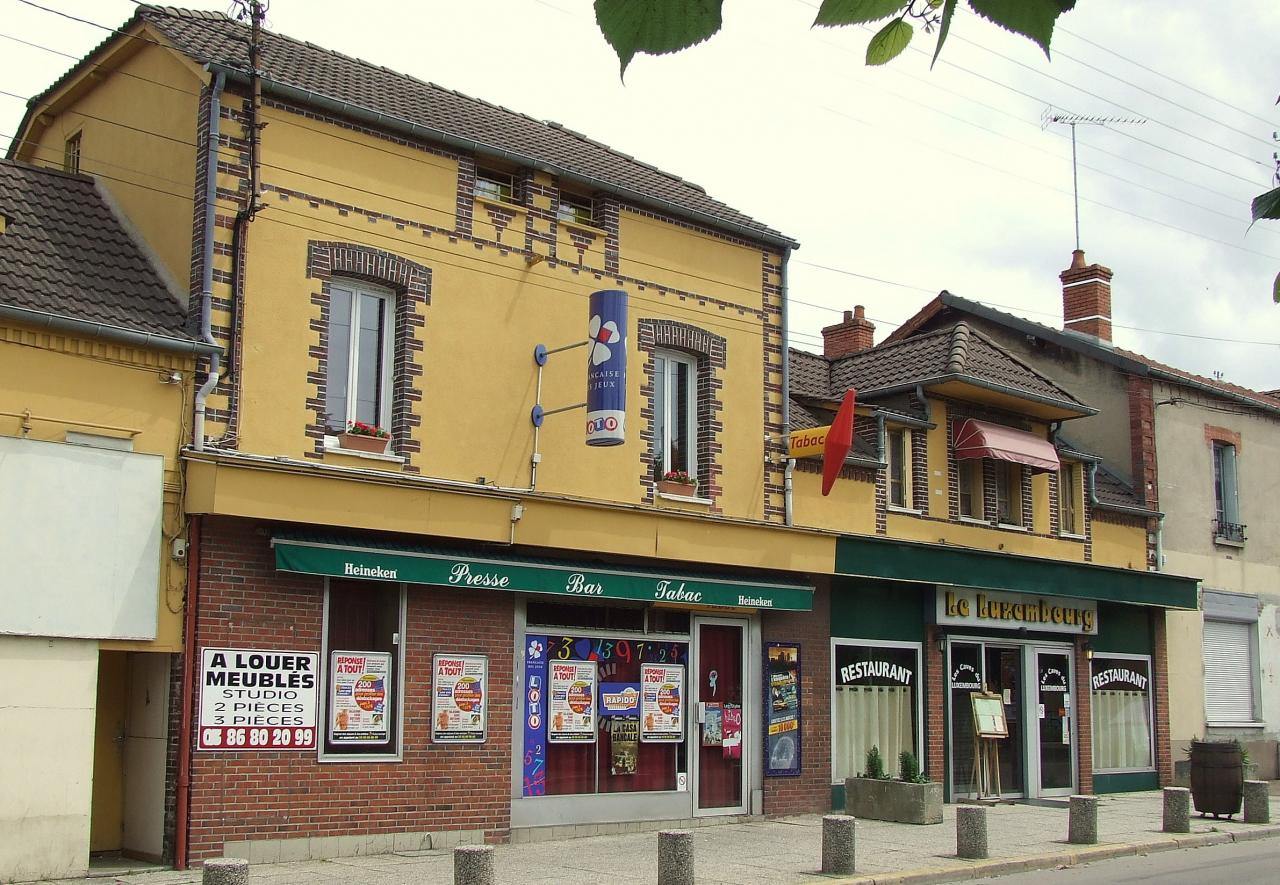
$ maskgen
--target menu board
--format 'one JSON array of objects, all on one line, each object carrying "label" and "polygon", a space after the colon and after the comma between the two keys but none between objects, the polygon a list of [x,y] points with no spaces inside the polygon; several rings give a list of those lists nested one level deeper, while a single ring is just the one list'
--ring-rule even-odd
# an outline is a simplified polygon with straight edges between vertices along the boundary
[{"label": "menu board", "polygon": [[438,743],[483,743],[486,737],[487,715],[487,657],[474,655],[435,654],[433,658],[433,672],[432,741]]},{"label": "menu board", "polygon": [[330,682],[332,694],[330,706],[329,739],[332,744],[386,744],[390,742],[390,720],[388,714],[388,701],[391,695],[391,653],[356,651],[332,651],[330,662]]},{"label": "menu board", "polygon": [[641,741],[647,743],[681,743],[684,739],[683,701],[685,668],[681,665],[649,663],[641,666]]},{"label": "menu board", "polygon": [[772,642],[767,644],[765,682],[766,704],[765,774],[771,776],[799,776],[801,765],[800,742],[800,703],[799,699],[800,679],[799,645],[795,643],[780,643]]},{"label": "menu board", "polygon": [[990,738],[1003,738],[1008,736],[1008,729],[1005,717],[1002,695],[974,692],[970,695],[972,705],[975,727],[975,732],[979,737]]},{"label": "menu board", "polygon": [[548,741],[552,743],[595,743],[597,738],[596,727],[597,665],[592,661],[564,661],[552,660],[549,665],[549,726]]}]

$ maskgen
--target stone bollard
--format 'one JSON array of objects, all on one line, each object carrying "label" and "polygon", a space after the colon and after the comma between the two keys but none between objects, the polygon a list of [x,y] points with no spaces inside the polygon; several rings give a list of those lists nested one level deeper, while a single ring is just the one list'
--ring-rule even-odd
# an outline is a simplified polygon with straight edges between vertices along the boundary
[{"label": "stone bollard", "polygon": [[957,854],[960,858],[975,859],[984,859],[988,857],[987,818],[987,807],[963,805],[956,808],[956,832]]},{"label": "stone bollard", "polygon": [[658,885],[694,885],[694,861],[692,832],[683,830],[659,831],[658,838]]},{"label": "stone bollard", "polygon": [[1190,833],[1190,790],[1185,787],[1164,787],[1163,792],[1163,831],[1169,833]]},{"label": "stone bollard", "polygon": [[1097,796],[1076,795],[1069,798],[1069,825],[1068,842],[1072,844],[1096,844],[1098,840],[1097,819]]},{"label": "stone bollard", "polygon": [[823,820],[822,859],[821,872],[825,874],[852,874],[855,870],[855,818],[847,815],[824,815]]},{"label": "stone bollard", "polygon": [[236,858],[216,858],[203,861],[202,885],[244,885],[248,882],[249,866],[248,860]]},{"label": "stone bollard", "polygon": [[485,845],[468,845],[454,848],[454,885],[491,885],[495,882],[494,847]]},{"label": "stone bollard", "polygon": [[1243,801],[1244,821],[1248,823],[1270,823],[1268,782],[1261,780],[1245,780],[1244,785],[1244,797]]}]

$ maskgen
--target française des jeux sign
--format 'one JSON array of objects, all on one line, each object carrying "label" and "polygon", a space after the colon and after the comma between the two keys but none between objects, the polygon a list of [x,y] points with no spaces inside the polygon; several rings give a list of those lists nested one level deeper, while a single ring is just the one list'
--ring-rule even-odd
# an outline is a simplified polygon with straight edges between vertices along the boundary
[{"label": "fran\u00e7aise des jeux sign", "polygon": [[725,607],[807,611],[812,609],[812,591],[806,587],[727,581],[634,572],[580,569],[557,564],[509,560],[490,560],[452,557],[443,554],[359,549],[277,539],[274,543],[277,570],[360,579],[394,581],[456,587],[567,595],[583,598],[618,599]]},{"label": "fran\u00e7aise des jeux sign", "polygon": [[1025,629],[1035,631],[1095,635],[1098,630],[1097,602],[1093,600],[989,591],[955,587],[938,587],[937,592],[937,624],[1006,629]]}]

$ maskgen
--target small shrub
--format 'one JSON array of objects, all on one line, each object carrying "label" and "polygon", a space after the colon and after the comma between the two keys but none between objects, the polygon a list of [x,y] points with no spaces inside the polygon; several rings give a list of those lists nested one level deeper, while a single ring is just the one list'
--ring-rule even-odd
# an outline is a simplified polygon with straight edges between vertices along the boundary
[{"label": "small shrub", "polygon": [[885,771],[883,758],[878,747],[875,745],[866,753],[866,770],[863,776],[867,778],[882,780],[889,779],[889,775]]},{"label": "small shrub", "polygon": [[903,750],[899,756],[899,779],[904,782],[913,783],[928,783],[929,779],[920,772],[918,760],[913,752],[909,750]]}]

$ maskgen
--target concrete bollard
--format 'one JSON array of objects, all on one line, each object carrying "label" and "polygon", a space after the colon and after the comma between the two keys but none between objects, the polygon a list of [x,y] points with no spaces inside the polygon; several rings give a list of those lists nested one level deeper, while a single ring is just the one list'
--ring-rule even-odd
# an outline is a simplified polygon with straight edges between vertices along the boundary
[{"label": "concrete bollard", "polygon": [[202,885],[247,885],[249,872],[249,863],[247,859],[231,858],[216,858],[203,861]]},{"label": "concrete bollard", "polygon": [[855,818],[847,815],[824,815],[823,820],[822,859],[821,872],[825,874],[852,874],[855,870]]},{"label": "concrete bollard", "polygon": [[973,859],[984,859],[988,857],[987,818],[987,807],[963,805],[956,808],[956,830],[957,855],[962,858]]},{"label": "concrete bollard", "polygon": [[454,862],[454,885],[494,885],[495,880],[494,847],[485,845],[469,845],[456,847],[453,852]]},{"label": "concrete bollard", "polygon": [[1185,787],[1164,787],[1163,792],[1163,831],[1169,833],[1190,833],[1190,790]]},{"label": "concrete bollard", "polygon": [[1069,825],[1068,842],[1072,844],[1096,844],[1098,840],[1097,817],[1097,796],[1076,795],[1069,798]]},{"label": "concrete bollard", "polygon": [[694,860],[692,832],[681,830],[659,831],[658,838],[658,885],[694,885]]},{"label": "concrete bollard", "polygon": [[1244,797],[1243,801],[1244,821],[1248,823],[1270,823],[1268,782],[1261,780],[1245,780],[1244,785]]}]

